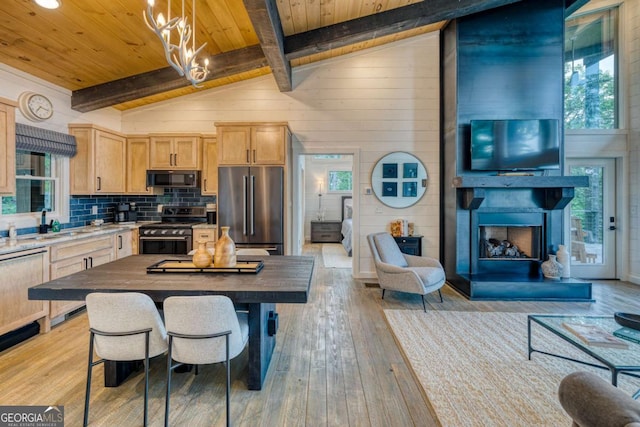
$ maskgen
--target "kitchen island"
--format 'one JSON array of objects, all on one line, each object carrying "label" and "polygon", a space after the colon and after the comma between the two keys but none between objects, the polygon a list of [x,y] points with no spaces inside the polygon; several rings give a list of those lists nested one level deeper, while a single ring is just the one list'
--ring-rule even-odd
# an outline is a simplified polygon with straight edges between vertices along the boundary
[{"label": "kitchen island", "polygon": [[[160,304],[169,296],[227,295],[239,309],[246,308],[249,314],[248,375],[248,389],[260,390],[267,372],[276,341],[277,323],[276,303],[307,303],[314,263],[313,257],[291,256],[238,257],[238,260],[254,261],[258,259],[264,261],[264,268],[258,273],[148,273],[146,268],[166,259],[187,260],[190,256],[162,255],[134,255],[30,288],[28,294],[30,300],[84,300],[90,292],[140,292],[149,295],[155,302]],[[123,364],[112,362],[105,365],[105,386],[117,386],[128,374]]]}]

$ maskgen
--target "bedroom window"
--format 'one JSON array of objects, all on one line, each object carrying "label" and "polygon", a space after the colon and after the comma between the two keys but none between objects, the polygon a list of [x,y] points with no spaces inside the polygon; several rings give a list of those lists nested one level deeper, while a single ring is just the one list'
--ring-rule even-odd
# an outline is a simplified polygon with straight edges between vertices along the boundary
[{"label": "bedroom window", "polygon": [[352,192],[352,170],[329,170],[328,173],[328,192]]}]

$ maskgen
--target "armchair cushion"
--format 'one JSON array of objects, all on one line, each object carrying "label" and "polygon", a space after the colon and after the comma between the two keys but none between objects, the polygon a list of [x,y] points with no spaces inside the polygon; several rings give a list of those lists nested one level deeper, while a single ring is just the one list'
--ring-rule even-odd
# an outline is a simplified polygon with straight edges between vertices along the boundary
[{"label": "armchair cushion", "polygon": [[403,254],[400,250],[396,242],[390,234],[386,233],[379,233],[374,236],[374,242],[378,251],[378,253],[382,262],[394,265],[400,267],[407,267],[408,263]]},{"label": "armchair cushion", "polygon": [[575,372],[568,375],[561,381],[558,393],[560,402],[563,408],[572,419],[574,427],[598,427],[603,426],[636,427],[640,426],[640,403],[627,394],[593,373],[587,372]]},{"label": "armchair cushion", "polygon": [[440,268],[428,267],[411,267],[411,270],[415,272],[423,283],[426,288],[433,284],[439,284],[441,287],[441,283],[445,280],[444,270]]}]

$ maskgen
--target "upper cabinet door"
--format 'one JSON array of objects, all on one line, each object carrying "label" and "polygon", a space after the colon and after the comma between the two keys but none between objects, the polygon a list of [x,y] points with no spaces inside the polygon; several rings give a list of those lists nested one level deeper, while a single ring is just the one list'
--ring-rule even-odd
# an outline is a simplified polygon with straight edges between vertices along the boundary
[{"label": "upper cabinet door", "polygon": [[5,103],[0,98],[0,162],[2,162],[2,166],[0,169],[0,194],[15,194],[15,185],[16,181],[15,168],[16,164],[15,153],[15,104],[8,101]]},{"label": "upper cabinet door", "polygon": [[153,188],[146,185],[147,171],[149,168],[149,138],[145,137],[131,137],[127,139],[127,166],[126,170],[127,174],[126,188],[126,192],[132,194],[153,194]]},{"label": "upper cabinet door", "polygon": [[217,141],[215,137],[210,137],[206,138],[203,138],[203,165],[201,189],[201,195],[210,195],[217,194],[218,186],[218,154]]},{"label": "upper cabinet door", "polygon": [[259,165],[285,165],[285,157],[286,135],[284,126],[257,126],[252,127],[251,136],[252,147],[251,148],[251,163]]},{"label": "upper cabinet door", "polygon": [[220,165],[245,165],[250,164],[251,134],[251,126],[224,126],[217,128],[218,142],[218,161]]},{"label": "upper cabinet door", "polygon": [[200,144],[200,138],[196,136],[154,136],[150,138],[150,169],[167,170],[182,169],[195,170],[200,168],[200,158],[199,154]]},{"label": "upper cabinet door", "polygon": [[174,157],[174,167],[184,169],[199,169],[199,158],[198,154],[199,148],[199,137],[189,136],[191,137],[175,137],[173,149]]},{"label": "upper cabinet door", "polygon": [[75,137],[76,141],[76,155],[70,159],[70,195],[86,195],[93,194],[95,190],[94,174],[93,135],[93,129],[87,126],[75,127],[69,126],[69,133]]},{"label": "upper cabinet door", "polygon": [[126,139],[122,136],[112,134],[98,130],[97,129],[94,148],[95,158],[96,186],[96,193],[124,193],[126,188]]},{"label": "upper cabinet door", "polygon": [[153,169],[168,170],[173,168],[173,138],[169,137],[151,137],[150,142],[150,168]]}]

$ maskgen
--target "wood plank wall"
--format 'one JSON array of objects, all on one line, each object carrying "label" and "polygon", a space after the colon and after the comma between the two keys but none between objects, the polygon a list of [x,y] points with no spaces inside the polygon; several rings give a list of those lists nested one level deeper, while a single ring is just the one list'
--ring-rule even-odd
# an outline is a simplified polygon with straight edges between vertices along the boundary
[{"label": "wood plank wall", "polygon": [[[306,149],[326,148],[343,151],[348,147],[360,149],[360,161],[353,169],[359,175],[360,187],[354,191],[360,205],[359,228],[356,232],[360,234],[359,251],[360,270],[353,272],[358,275],[371,275],[374,270],[365,237],[369,233],[387,229],[392,220],[402,218],[416,223],[416,233],[425,235],[423,254],[438,257],[439,223],[439,34],[429,34],[313,65],[294,69],[294,92],[280,93],[271,76],[187,96],[174,100],[123,112],[123,133],[172,131],[211,132],[215,121],[287,121],[294,135]],[[371,169],[377,160],[392,150],[413,152],[426,165],[429,179],[426,196],[412,208],[400,210],[385,207],[373,196],[363,196],[364,188],[371,186]]]}]

